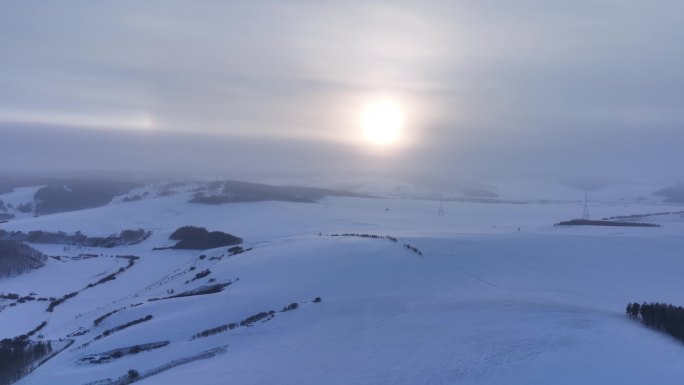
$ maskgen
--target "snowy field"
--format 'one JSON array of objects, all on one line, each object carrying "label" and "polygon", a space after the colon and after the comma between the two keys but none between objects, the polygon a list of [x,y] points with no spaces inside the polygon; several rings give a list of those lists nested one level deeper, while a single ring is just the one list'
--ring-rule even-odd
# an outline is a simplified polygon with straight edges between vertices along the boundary
[{"label": "snowy field", "polygon": [[[684,305],[684,216],[654,216],[641,220],[663,224],[660,228],[599,227],[553,227],[556,222],[581,216],[582,204],[484,204],[444,202],[445,216],[437,216],[438,202],[330,197],[327,205],[272,202],[207,206],[187,203],[187,194],[73,212],[19,219],[0,225],[3,230],[82,231],[89,235],[105,235],[127,229],[146,228],[154,234],[140,245],[103,249],[32,245],[48,254],[62,257],[29,274],[0,280],[0,291],[58,298],[72,291],[86,289],[47,313],[47,302],[29,302],[10,307],[0,299],[0,338],[13,337],[48,321],[40,332],[44,340],[74,342],[17,384],[108,384],[134,369],[144,377],[139,384],[408,384],[641,384],[645,383],[680,384],[684,374],[684,346],[672,338],[642,326],[623,315],[626,302],[658,301]],[[168,235],[185,224],[229,232],[243,238],[250,251],[230,257],[225,248],[205,251],[151,250],[169,244]],[[592,218],[683,210],[682,206],[616,202],[592,204]],[[168,345],[95,364],[82,359],[129,346],[168,340]],[[220,283],[231,283],[219,293],[149,301]],[[128,264],[118,254],[141,257],[114,280],[87,289],[90,284]],[[234,322],[238,326],[208,336],[192,339],[196,333]],[[399,240],[331,236],[342,233],[389,235]],[[105,331],[148,316],[152,318],[99,338]],[[271,310],[276,312],[258,321],[239,325],[250,316]],[[208,268],[211,274],[193,281],[196,274]],[[280,311],[292,302],[299,305],[296,310]],[[79,254],[94,254],[98,257],[78,259]],[[95,326],[93,321],[116,310]],[[416,248],[422,255],[405,248],[404,243]]]}]

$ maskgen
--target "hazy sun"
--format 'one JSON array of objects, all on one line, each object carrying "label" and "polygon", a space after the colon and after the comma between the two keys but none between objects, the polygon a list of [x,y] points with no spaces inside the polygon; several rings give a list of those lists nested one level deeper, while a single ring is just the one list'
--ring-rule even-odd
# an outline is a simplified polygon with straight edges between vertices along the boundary
[{"label": "hazy sun", "polygon": [[377,100],[367,105],[363,110],[361,114],[361,126],[364,139],[369,142],[378,145],[388,145],[394,143],[399,139],[403,122],[403,113],[399,106],[394,102],[387,100]]}]

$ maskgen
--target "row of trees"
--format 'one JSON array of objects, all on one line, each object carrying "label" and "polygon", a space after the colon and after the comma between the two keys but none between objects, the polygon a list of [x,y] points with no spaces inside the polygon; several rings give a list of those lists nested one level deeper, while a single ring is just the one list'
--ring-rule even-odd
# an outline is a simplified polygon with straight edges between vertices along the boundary
[{"label": "row of trees", "polygon": [[[377,239],[387,239],[393,242],[398,242],[398,239],[394,237],[385,235],[366,234],[348,233],[343,233],[341,234],[330,234],[331,237],[355,237]],[[424,254],[416,247],[407,243],[404,243],[403,246],[407,249],[420,256]],[[323,234],[318,234],[321,235]]]},{"label": "row of trees", "polygon": [[75,245],[89,247],[101,247],[110,248],[123,245],[134,245],[140,243],[145,240],[151,235],[151,231],[147,231],[143,229],[131,229],[123,230],[119,234],[114,234],[104,237],[95,237],[87,236],[79,231],[70,234],[60,231],[56,232],[36,231],[31,231],[27,233],[19,231],[10,231],[0,230],[0,240],[18,241],[43,244],[56,244]]},{"label": "row of trees", "polygon": [[684,307],[676,306],[670,304],[660,303],[644,303],[640,304],[636,303],[629,303],[626,308],[626,312],[631,319],[640,319],[645,325],[665,332],[684,342]]}]

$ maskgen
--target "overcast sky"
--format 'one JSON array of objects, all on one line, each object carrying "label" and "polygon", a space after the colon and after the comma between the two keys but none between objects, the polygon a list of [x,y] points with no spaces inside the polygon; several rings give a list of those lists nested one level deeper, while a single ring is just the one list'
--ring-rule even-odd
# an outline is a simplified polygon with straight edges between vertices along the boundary
[{"label": "overcast sky", "polygon": [[[362,170],[397,172],[428,172],[446,175],[484,175],[577,177],[582,175],[641,180],[682,180],[684,159],[684,22],[684,2],[620,0],[574,1],[212,1],[26,1],[2,2],[0,12],[0,171],[18,170],[171,169],[187,172],[353,173]],[[394,100],[404,113],[401,142],[385,148],[364,143],[358,121],[364,106],[379,98]]]}]

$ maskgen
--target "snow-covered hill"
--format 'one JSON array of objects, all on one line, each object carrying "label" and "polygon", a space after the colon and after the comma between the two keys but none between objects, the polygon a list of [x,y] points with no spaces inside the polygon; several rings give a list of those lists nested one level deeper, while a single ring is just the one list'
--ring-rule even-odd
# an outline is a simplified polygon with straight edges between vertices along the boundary
[{"label": "snow-covered hill", "polygon": [[[154,234],[141,244],[104,249],[39,244],[31,245],[51,256],[45,267],[24,275],[0,280],[0,292],[36,297],[27,301],[0,300],[0,338],[10,338],[27,332],[48,321],[32,338],[51,341],[54,350],[64,349],[17,383],[22,384],[101,384],[137,382],[143,384],[534,384],[679,383],[684,373],[684,347],[678,342],[626,318],[623,307],[630,301],[661,301],[684,305],[684,283],[681,279],[684,220],[679,214],[649,217],[662,228],[554,227],[552,223],[580,216],[582,203],[530,204],[485,204],[444,202],[445,216],[437,216],[437,202],[331,197],[323,204],[272,202],[227,204],[218,206],[190,204],[188,192],[165,197],[109,205],[93,209],[36,217],[19,218],[0,226],[7,230],[81,231],[91,236],[104,236],[131,228],[151,229]],[[207,251],[151,250],[167,244],[170,232],[187,224],[228,232],[243,238],[246,252],[230,255],[226,247]],[[593,203],[590,211],[595,218],[680,210],[679,206]],[[392,238],[344,236],[340,234],[388,235]],[[49,303],[66,298],[48,312]]]}]

